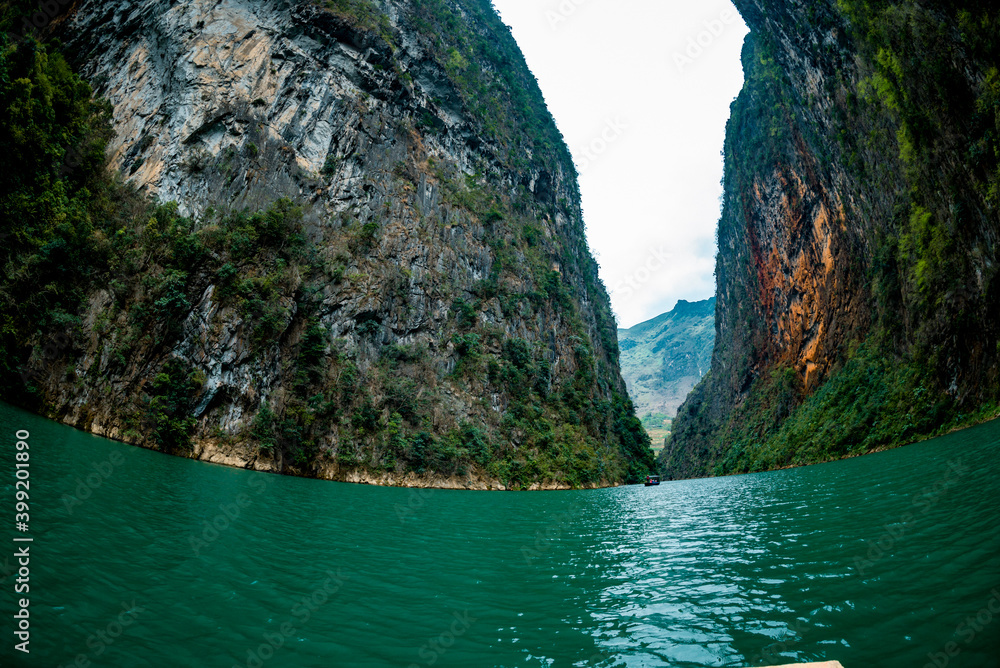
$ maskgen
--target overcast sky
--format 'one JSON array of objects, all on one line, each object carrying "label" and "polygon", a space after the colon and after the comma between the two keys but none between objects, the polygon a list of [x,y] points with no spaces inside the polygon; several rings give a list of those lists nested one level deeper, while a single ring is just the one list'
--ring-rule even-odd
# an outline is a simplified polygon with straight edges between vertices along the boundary
[{"label": "overcast sky", "polygon": [[726,0],[493,0],[505,23],[510,25],[578,165],[589,243],[601,267],[621,327],[629,327],[672,309],[678,299],[701,300],[714,295],[715,232],[720,210],[723,140],[730,105],[742,86],[741,48],[747,29],[732,4]]}]

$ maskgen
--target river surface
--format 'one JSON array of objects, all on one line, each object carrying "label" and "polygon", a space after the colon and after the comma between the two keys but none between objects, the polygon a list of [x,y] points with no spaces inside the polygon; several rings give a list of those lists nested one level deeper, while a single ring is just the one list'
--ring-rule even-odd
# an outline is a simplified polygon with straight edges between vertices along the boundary
[{"label": "river surface", "polygon": [[[279,667],[749,666],[837,659],[847,668],[1000,667],[1000,422],[918,445],[844,462],[766,474],[579,492],[500,493],[378,488],[260,474],[171,457],[94,437],[0,404],[3,539],[0,666]],[[30,656],[15,652],[12,619],[15,612],[14,537],[30,537]],[[27,534],[13,527],[15,431],[30,431],[30,522]]]}]

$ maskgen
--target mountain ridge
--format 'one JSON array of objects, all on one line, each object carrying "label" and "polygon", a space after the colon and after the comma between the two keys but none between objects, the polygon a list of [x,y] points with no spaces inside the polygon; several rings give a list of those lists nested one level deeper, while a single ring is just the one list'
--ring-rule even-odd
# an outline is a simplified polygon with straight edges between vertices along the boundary
[{"label": "mountain ridge", "polygon": [[690,391],[708,370],[715,336],[715,297],[698,302],[679,301],[672,310],[630,328],[618,330],[622,373],[637,411],[642,416],[652,413],[672,418]]}]

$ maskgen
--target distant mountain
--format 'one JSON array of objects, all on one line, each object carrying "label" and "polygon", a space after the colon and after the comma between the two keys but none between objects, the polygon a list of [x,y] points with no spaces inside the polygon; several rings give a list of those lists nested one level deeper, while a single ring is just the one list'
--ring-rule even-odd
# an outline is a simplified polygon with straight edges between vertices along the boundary
[{"label": "distant mountain", "polygon": [[715,298],[693,303],[681,300],[672,311],[628,329],[618,329],[621,357],[621,370],[638,415],[659,414],[672,418],[689,393],[710,368],[715,336]]}]

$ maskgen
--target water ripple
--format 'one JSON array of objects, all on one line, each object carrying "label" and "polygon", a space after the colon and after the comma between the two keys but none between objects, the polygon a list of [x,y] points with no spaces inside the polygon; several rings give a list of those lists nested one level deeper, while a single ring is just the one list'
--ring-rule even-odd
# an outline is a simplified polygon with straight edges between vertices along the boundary
[{"label": "water ripple", "polygon": [[[848,667],[913,668],[955,641],[962,651],[948,667],[998,668],[1000,618],[967,644],[955,629],[987,606],[1000,582],[1000,425],[991,425],[914,447],[829,465],[751,476],[586,492],[498,494],[383,489],[268,476],[157,455],[81,434],[0,405],[0,423],[32,430],[33,442],[44,445],[32,459],[38,490],[32,614],[40,632],[32,651],[40,665],[59,665],[83,654],[97,666],[244,666],[267,654],[266,667],[331,666],[610,666],[731,667],[836,659]],[[63,500],[77,491],[79,476],[116,452],[128,461],[69,513]],[[132,607],[137,621],[123,630],[113,627],[118,615]],[[112,625],[113,642],[94,641]],[[9,459],[11,443],[0,443],[0,456]]]}]

